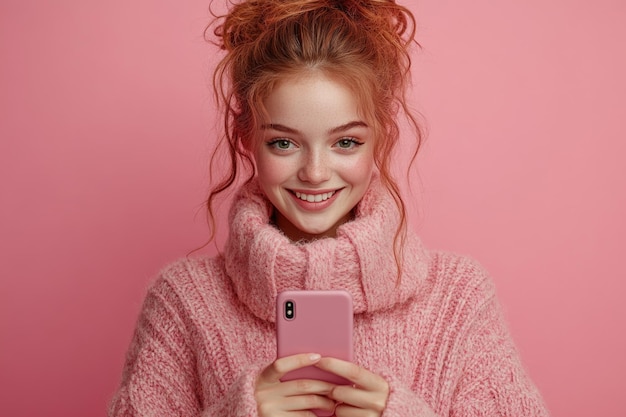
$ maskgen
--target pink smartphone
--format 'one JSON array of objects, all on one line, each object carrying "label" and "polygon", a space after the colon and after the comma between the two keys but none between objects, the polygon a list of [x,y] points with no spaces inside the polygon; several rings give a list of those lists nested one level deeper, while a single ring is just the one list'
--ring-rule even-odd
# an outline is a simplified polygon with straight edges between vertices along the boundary
[{"label": "pink smartphone", "polygon": [[[348,292],[341,290],[331,291],[288,291],[280,293],[277,298],[277,315],[276,320],[277,326],[277,354],[278,358],[301,353],[318,353],[324,357],[332,357],[348,361],[353,361],[353,313],[352,298]],[[351,381],[315,367],[309,366],[286,374],[281,380],[286,381],[300,379],[311,379],[322,380],[341,385],[352,385]],[[331,416],[335,413],[322,410],[311,410],[318,416]]]},{"label": "pink smartphone", "polygon": [[[278,358],[300,353],[318,353],[324,357],[332,357],[348,361],[353,361],[353,312],[352,299],[348,291],[338,290],[330,291],[288,291],[280,293],[277,298],[277,354]],[[289,373],[282,378],[283,381],[299,379],[314,379],[327,381],[336,384],[343,384],[352,385],[350,381],[314,367],[306,367]]]}]

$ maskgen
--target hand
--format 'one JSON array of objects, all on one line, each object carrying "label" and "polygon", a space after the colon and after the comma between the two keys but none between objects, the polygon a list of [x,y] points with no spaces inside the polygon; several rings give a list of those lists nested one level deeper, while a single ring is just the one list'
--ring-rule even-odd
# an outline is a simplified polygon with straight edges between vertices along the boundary
[{"label": "hand", "polygon": [[323,358],[317,362],[315,366],[319,368],[345,378],[354,383],[354,386],[342,385],[334,387],[327,396],[340,404],[336,406],[335,414],[338,417],[354,417],[358,416],[369,417],[380,417],[386,406],[389,394],[389,386],[386,380],[380,376],[353,363],[348,362],[333,358]]},{"label": "hand", "polygon": [[337,403],[328,397],[335,386],[327,382],[314,380],[298,380],[282,382],[280,380],[286,373],[301,368],[317,364],[320,360],[320,355],[314,354],[299,354],[278,359],[262,371],[256,382],[255,395],[259,417],[299,416],[306,417],[316,417],[314,413],[309,410],[318,409],[332,411]]}]

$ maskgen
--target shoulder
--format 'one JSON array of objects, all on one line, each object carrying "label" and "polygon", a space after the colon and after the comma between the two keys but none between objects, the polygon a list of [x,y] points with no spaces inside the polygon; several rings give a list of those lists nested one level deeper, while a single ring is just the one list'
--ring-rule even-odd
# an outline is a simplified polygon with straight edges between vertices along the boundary
[{"label": "shoulder", "polygon": [[476,260],[468,256],[442,251],[429,251],[429,261],[428,274],[425,284],[423,295],[429,300],[431,308],[438,310],[445,309],[449,311],[454,311],[454,315],[468,319],[478,314],[481,309],[495,300],[496,294],[494,282],[485,268]]},{"label": "shoulder", "polygon": [[150,285],[150,291],[158,291],[165,287],[173,288],[182,290],[189,287],[198,286],[204,287],[209,286],[216,281],[224,272],[223,263],[221,257],[211,258],[203,256],[199,257],[192,257],[182,258],[163,267],[156,277]]},{"label": "shoulder", "polygon": [[219,257],[212,258],[204,257],[184,258],[180,259],[165,266],[151,283],[147,292],[146,302],[152,300],[164,304],[168,308],[176,310],[180,313],[184,312],[191,313],[198,310],[200,306],[205,307],[211,304],[205,301],[210,298],[216,304],[227,297],[232,290],[228,287],[230,281],[225,276],[223,258]]},{"label": "shoulder", "polygon": [[187,257],[179,259],[169,264],[162,268],[155,282],[155,284],[162,280],[174,283],[182,284],[189,281],[203,280],[210,277],[221,274],[223,270],[223,263],[221,257],[197,256],[199,257]]},{"label": "shoulder", "polygon": [[483,265],[475,259],[466,255],[461,255],[452,252],[438,251],[428,251],[430,263],[429,264],[429,269],[431,273],[442,279],[449,279],[455,281],[461,281],[484,282],[489,280],[489,275]]}]

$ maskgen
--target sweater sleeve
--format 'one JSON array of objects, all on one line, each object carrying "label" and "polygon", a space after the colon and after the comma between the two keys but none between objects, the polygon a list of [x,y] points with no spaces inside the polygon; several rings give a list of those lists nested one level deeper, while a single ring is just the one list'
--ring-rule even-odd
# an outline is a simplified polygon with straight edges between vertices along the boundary
[{"label": "sweater sleeve", "polygon": [[524,370],[520,357],[507,327],[498,301],[493,293],[484,303],[471,323],[462,349],[466,355],[465,365],[453,399],[451,413],[451,417],[496,416],[548,417],[548,413],[538,391]]},{"label": "sweater sleeve", "polygon": [[392,374],[383,371],[382,375],[389,382],[390,393],[383,417],[415,416],[420,417],[487,417],[505,416],[528,417],[548,417],[548,413],[538,391],[524,370],[517,350],[505,322],[501,308],[496,296],[494,283],[483,268],[473,260],[463,259],[454,265],[453,272],[448,275],[456,278],[448,280],[449,286],[443,288],[441,293],[446,295],[449,301],[440,312],[440,317],[450,317],[441,322],[441,329],[447,333],[448,346],[441,346],[445,354],[437,354],[441,361],[441,374],[434,386],[429,385],[428,378],[416,378],[428,397],[423,397],[419,388],[406,386]]},{"label": "sweater sleeve", "polygon": [[381,375],[385,378],[389,385],[390,391],[386,407],[381,417],[404,417],[408,416],[423,417],[438,417],[436,414],[422,397],[404,385],[399,381],[390,372],[382,372]]},{"label": "sweater sleeve", "polygon": [[[452,417],[487,417],[505,416],[528,417],[548,417],[548,413],[537,390],[525,373],[506,329],[500,316],[497,327],[479,325],[475,330],[477,332],[471,336],[467,349],[472,352],[452,398],[452,406],[448,415]],[[391,373],[384,372],[380,374],[389,382],[390,392],[387,404],[382,417],[403,417],[407,416],[424,417],[444,417],[443,413],[438,415],[422,396],[400,382]],[[495,317],[488,318],[489,313],[485,310],[477,319],[477,324],[489,322]]]},{"label": "sweater sleeve", "polygon": [[257,376],[261,371],[265,364],[256,364],[245,371],[237,378],[224,397],[220,399],[212,401],[202,413],[202,417],[215,417],[219,416],[236,417],[258,417],[257,404],[253,394]]},{"label": "sweater sleeve", "polygon": [[228,391],[220,398],[203,398],[201,378],[197,371],[196,357],[191,338],[193,325],[173,285],[161,277],[149,290],[144,302],[130,347],[127,354],[123,372],[121,385],[111,401],[108,413],[109,417],[155,416],[164,417],[170,416],[197,417],[230,416],[256,416],[257,412],[253,392],[254,383],[259,367],[250,367],[237,376]]}]

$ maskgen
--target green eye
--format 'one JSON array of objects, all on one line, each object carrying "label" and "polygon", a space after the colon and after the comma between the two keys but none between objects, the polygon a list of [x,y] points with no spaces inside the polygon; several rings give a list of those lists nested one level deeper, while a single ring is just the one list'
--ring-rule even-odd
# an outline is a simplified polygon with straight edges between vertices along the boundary
[{"label": "green eye", "polygon": [[338,141],[337,144],[338,147],[344,149],[350,149],[356,146],[361,145],[361,143],[357,142],[355,139],[351,138],[345,138]]},{"label": "green eye", "polygon": [[293,145],[291,141],[287,139],[277,139],[268,143],[268,146],[275,149],[282,150],[290,150]]}]

